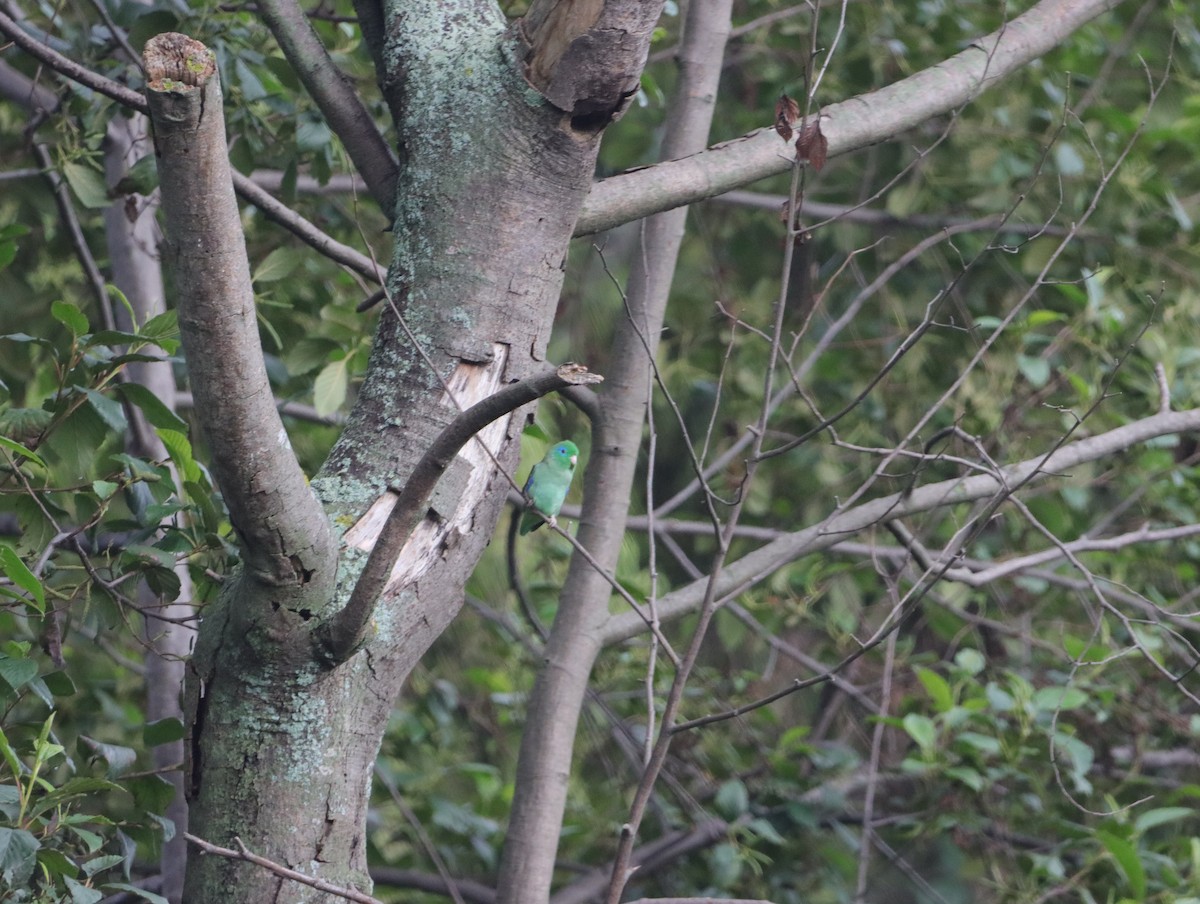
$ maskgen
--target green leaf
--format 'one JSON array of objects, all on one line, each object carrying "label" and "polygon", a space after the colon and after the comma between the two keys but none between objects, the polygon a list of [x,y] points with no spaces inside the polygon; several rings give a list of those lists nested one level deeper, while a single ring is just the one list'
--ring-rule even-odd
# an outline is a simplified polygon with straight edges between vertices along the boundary
[{"label": "green leaf", "polygon": [[117,777],[134,765],[136,761],[136,752],[131,748],[124,746],[104,743],[80,734],[79,741],[92,751],[94,755],[104,760],[108,767],[107,772],[110,777]]},{"label": "green leaf", "polygon": [[65,697],[70,696],[76,693],[76,687],[70,676],[65,671],[54,671],[41,677],[50,693],[57,697]]},{"label": "green leaf", "polygon": [[155,154],[149,153],[142,157],[131,166],[115,187],[115,192],[122,195],[133,194],[149,195],[158,187],[159,179]]},{"label": "green leaf", "polygon": [[88,348],[114,348],[127,345],[141,345],[143,341],[137,334],[115,330],[102,329],[90,334],[87,344]]},{"label": "green leaf", "polygon": [[1146,890],[1146,878],[1144,869],[1136,848],[1128,841],[1104,830],[1097,830],[1096,837],[1110,854],[1124,873],[1130,887],[1137,899],[1145,898]]},{"label": "green leaf", "polygon": [[70,900],[72,904],[95,904],[103,898],[104,894],[96,889],[90,888],[80,883],[76,880],[70,877],[64,877],[64,881],[71,896]]},{"label": "green leaf", "polygon": [[40,846],[38,840],[27,831],[0,827],[0,880],[0,884],[14,889],[25,887],[36,867],[36,854]]},{"label": "green leaf", "polygon": [[79,872],[79,866],[62,852],[58,850],[48,849],[40,849],[37,854],[37,863],[52,877],[77,876]]},{"label": "green leaf", "polygon": [[130,28],[128,38],[134,48],[141,52],[146,41],[157,35],[178,30],[179,22],[178,16],[172,11],[165,9],[155,9],[138,17]]},{"label": "green leaf", "polygon": [[944,774],[948,777],[955,779],[968,787],[973,791],[978,792],[982,790],[984,786],[984,781],[982,775],[977,771],[968,767],[951,767],[945,770]]},{"label": "green leaf", "polygon": [[53,318],[67,327],[75,338],[89,332],[89,324],[87,318],[78,307],[70,303],[59,300],[51,303],[51,314]]},{"label": "green leaf", "polygon": [[15,777],[21,774],[21,767],[19,759],[10,744],[1,727],[0,729],[0,755],[3,756],[11,774]]},{"label": "green leaf", "polygon": [[126,784],[126,789],[133,795],[135,804],[139,808],[151,813],[162,814],[173,800],[176,792],[175,787],[161,775],[148,775],[129,780]]},{"label": "green leaf", "polygon": [[902,725],[905,730],[927,755],[935,749],[937,732],[934,722],[928,717],[915,713],[909,713],[902,720]]},{"label": "green leaf", "polygon": [[952,691],[948,683],[940,674],[924,667],[917,666],[914,670],[938,712],[946,712],[952,708],[954,704]]},{"label": "green leaf", "polygon": [[259,284],[279,281],[291,275],[300,264],[304,261],[305,253],[295,248],[288,246],[281,246],[270,252],[254,271],[252,282]]},{"label": "green leaf", "polygon": [[956,744],[964,744],[986,754],[997,755],[1002,751],[1002,746],[999,740],[990,736],[968,731],[958,734],[955,738]]},{"label": "green leaf", "polygon": [[128,401],[140,409],[152,426],[161,429],[169,429],[183,433],[187,432],[187,423],[145,386],[139,383],[130,382],[118,385],[118,392]]},{"label": "green leaf", "polygon": [[77,163],[70,162],[63,165],[62,174],[72,190],[85,207],[97,210],[107,208],[110,204],[109,193],[102,174],[93,168]]},{"label": "green leaf", "polygon": [[31,572],[14,549],[6,544],[0,544],[0,567],[7,578],[19,587],[29,593],[32,598],[32,602],[39,613],[45,613],[45,600],[44,591],[41,581]]},{"label": "green leaf", "polygon": [[107,793],[124,790],[120,786],[108,780],[94,777],[76,777],[38,799],[31,812],[34,816],[84,797],[99,793]]},{"label": "green leaf", "polygon": [[1086,704],[1088,698],[1084,692],[1075,687],[1046,687],[1038,690],[1035,694],[1033,700],[1035,706],[1040,710],[1046,712],[1052,712],[1058,710],[1066,711],[1076,709]]},{"label": "green leaf", "polygon": [[1020,372],[1034,388],[1043,388],[1049,380],[1051,371],[1050,363],[1043,358],[1021,354],[1017,356],[1017,365]]},{"label": "green leaf", "polygon": [[92,485],[93,491],[99,499],[103,501],[108,499],[121,489],[121,484],[105,480],[93,480]]},{"label": "green leaf", "polygon": [[176,354],[179,344],[178,313],[172,309],[149,319],[138,331],[138,335],[143,339],[157,345],[169,354]]},{"label": "green leaf", "polygon": [[154,904],[169,904],[168,900],[163,897],[135,886],[123,883],[104,883],[104,889],[107,891],[123,891],[133,896]]},{"label": "green leaf", "polygon": [[157,433],[167,450],[173,462],[185,481],[199,483],[203,478],[199,467],[194,460],[191,444],[186,434],[178,431],[167,429],[158,429]]},{"label": "green leaf", "polygon": [[173,742],[182,739],[186,733],[186,729],[181,720],[173,716],[143,725],[143,740],[147,748]]},{"label": "green leaf", "polygon": [[1194,816],[1195,810],[1185,807],[1163,807],[1149,810],[1139,815],[1134,822],[1135,831],[1141,833],[1158,826]]},{"label": "green leaf", "polygon": [[722,784],[717,793],[714,802],[717,809],[726,819],[735,819],[745,814],[749,809],[749,796],[748,791],[744,783],[736,778]]},{"label": "green leaf", "polygon": [[0,414],[0,434],[12,438],[28,438],[37,436],[49,426],[53,419],[53,413],[42,408],[10,408]]},{"label": "green leaf", "polygon": [[1091,770],[1095,755],[1091,746],[1077,738],[1059,731],[1054,735],[1054,740],[1059,749],[1065,752],[1069,758],[1073,778],[1078,789],[1085,792],[1090,792],[1091,785],[1086,778],[1087,773]]},{"label": "green leaf", "polygon": [[327,416],[337,411],[345,401],[348,387],[347,358],[327,364],[317,376],[314,385],[314,404],[319,415]]},{"label": "green leaf", "polygon": [[340,348],[337,344],[328,340],[312,338],[299,340],[290,347],[284,356],[284,362],[289,374],[293,376],[297,376],[307,373],[320,367],[328,361],[332,352]]},{"label": "green leaf", "polygon": [[986,665],[984,658],[978,651],[971,648],[963,648],[956,653],[954,660],[956,666],[970,676],[974,676],[980,673]]},{"label": "green leaf", "polygon": [[117,854],[111,854],[98,857],[88,861],[83,864],[83,872],[89,877],[123,863],[125,859],[123,855]]},{"label": "green leaf", "polygon": [[0,436],[0,447],[7,449],[15,455],[24,457],[35,463],[43,468],[47,467],[43,459],[38,455],[21,444],[6,437]]},{"label": "green leaf", "polygon": [[111,430],[122,434],[128,426],[122,404],[95,390],[84,387],[79,387],[87,397],[89,404]]},{"label": "green leaf", "polygon": [[0,658],[0,678],[3,678],[14,691],[18,691],[37,677],[38,668],[37,663],[30,659],[13,659],[6,656]]}]

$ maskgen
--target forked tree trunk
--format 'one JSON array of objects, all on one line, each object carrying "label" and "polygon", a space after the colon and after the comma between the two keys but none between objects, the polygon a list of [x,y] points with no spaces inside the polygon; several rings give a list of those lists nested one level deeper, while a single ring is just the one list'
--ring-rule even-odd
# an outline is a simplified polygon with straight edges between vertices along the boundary
[{"label": "forked tree trunk", "polygon": [[[181,330],[199,411],[216,412],[203,423],[245,561],[205,616],[189,673],[191,826],[194,835],[230,847],[235,839],[283,865],[343,886],[367,888],[365,818],[373,764],[392,703],[415,663],[461,608],[465,582],[492,535],[504,498],[519,449],[521,411],[480,432],[453,462],[397,563],[358,650],[332,649],[321,640],[342,609],[387,514],[418,459],[459,410],[542,368],[571,234],[592,175],[599,134],[633,95],[660,3],[534,4],[526,34],[508,26],[492,2],[404,1],[387,7],[386,91],[401,141],[393,256],[388,282],[394,304],[382,314],[365,384],[343,434],[309,489],[301,486],[280,424],[258,397],[268,388],[259,362],[244,361],[257,337],[248,276],[227,174],[215,72],[188,78],[205,66],[197,47],[169,50],[181,62],[171,81],[151,81],[150,100],[161,170],[169,252],[181,285],[196,287],[180,300]],[[334,900],[327,895],[243,862],[194,856],[184,898],[191,903]]]}]

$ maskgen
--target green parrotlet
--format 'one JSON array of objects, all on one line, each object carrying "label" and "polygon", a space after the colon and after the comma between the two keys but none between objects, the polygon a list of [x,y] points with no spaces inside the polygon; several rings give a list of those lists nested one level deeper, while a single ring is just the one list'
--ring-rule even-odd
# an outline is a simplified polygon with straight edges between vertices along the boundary
[{"label": "green parrotlet", "polygon": [[556,526],[556,516],[561,509],[574,474],[578,458],[578,448],[572,441],[564,440],[554,445],[532,469],[523,490],[524,495],[532,501],[532,507],[528,508],[522,516],[519,531],[522,536],[534,530],[547,521]]}]

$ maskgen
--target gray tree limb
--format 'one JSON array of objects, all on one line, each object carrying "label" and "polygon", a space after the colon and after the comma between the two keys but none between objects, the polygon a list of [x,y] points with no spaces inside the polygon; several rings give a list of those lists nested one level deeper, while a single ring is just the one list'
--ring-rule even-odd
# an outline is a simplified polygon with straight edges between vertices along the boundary
[{"label": "gray tree limb", "polygon": [[[1156,437],[1200,429],[1200,408],[1185,411],[1157,414],[1095,436],[1065,444],[1048,455],[1041,455],[1006,467],[998,474],[981,474],[945,480],[915,488],[909,493],[896,493],[835,512],[817,524],[775,540],[729,564],[719,582],[718,593],[727,600],[748,589],[793,560],[829,548],[874,525],[942,507],[986,499],[1026,481],[1051,479],[1066,473],[1073,467],[1111,455]],[[660,619],[675,619],[694,610],[703,600],[707,580],[701,579],[661,597],[658,606]],[[614,615],[601,632],[607,645],[642,634],[645,624],[631,612]]]},{"label": "gray tree limb", "polygon": [[[828,141],[829,158],[885,140],[932,117],[942,115],[969,102],[1030,61],[1048,52],[1074,31],[1117,5],[1118,0],[1045,0],[946,61],[872,93],[821,108],[821,129]],[[763,129],[679,159],[611,177],[595,184],[576,225],[576,236],[594,234],[654,213],[715,196],[789,169],[795,153],[772,129]]]}]

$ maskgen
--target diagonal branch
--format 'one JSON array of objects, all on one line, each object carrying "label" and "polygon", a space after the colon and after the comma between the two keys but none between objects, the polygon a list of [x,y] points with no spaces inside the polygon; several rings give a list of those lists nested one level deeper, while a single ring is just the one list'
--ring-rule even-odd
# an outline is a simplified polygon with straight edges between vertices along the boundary
[{"label": "diagonal branch", "polygon": [[[256,184],[251,178],[228,168],[236,192],[250,203],[259,208],[268,219],[283,227],[321,253],[374,283],[382,282],[379,269],[366,255],[337,241]],[[0,33],[31,56],[62,76],[85,86],[129,108],[142,113],[149,113],[146,99],[141,94],[90,70],[29,35],[10,17],[0,11]]]},{"label": "diagonal branch", "polygon": [[395,199],[397,167],[394,157],[350,81],[335,65],[304,12],[294,0],[260,0],[258,8],[284,54],[331,127],[341,140],[355,166],[366,182],[373,197],[390,220]]},{"label": "diagonal branch", "polygon": [[[1200,408],[1154,415],[1095,436],[1061,446],[1049,455],[1043,454],[1006,467],[998,474],[978,474],[963,478],[954,478],[875,499],[834,513],[816,525],[770,542],[728,566],[716,591],[727,600],[760,582],[784,564],[831,547],[868,527],[932,509],[986,499],[1014,485],[1058,476],[1083,463],[1094,461],[1156,437],[1200,429]],[[695,610],[703,602],[707,581],[703,578],[662,597],[657,605],[662,620],[677,618]],[[643,631],[643,622],[631,612],[615,615],[602,631],[606,645],[631,638]]]},{"label": "diagonal branch", "polygon": [[[975,42],[956,56],[882,89],[822,108],[820,127],[831,157],[883,141],[932,117],[944,114],[965,104],[1025,64],[1049,52],[1069,34],[1117,5],[1118,0],[1043,0],[1032,9]],[[769,128],[714,146],[694,155],[615,176],[594,184],[576,226],[575,236],[589,235],[665,210],[715,196],[766,177],[787,172],[795,153]]]}]

